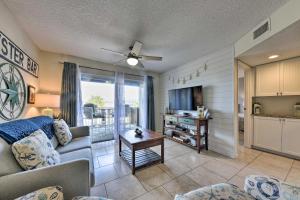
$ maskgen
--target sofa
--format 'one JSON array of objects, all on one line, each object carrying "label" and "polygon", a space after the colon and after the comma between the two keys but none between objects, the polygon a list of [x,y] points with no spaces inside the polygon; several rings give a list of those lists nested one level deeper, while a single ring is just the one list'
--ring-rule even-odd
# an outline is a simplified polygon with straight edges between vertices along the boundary
[{"label": "sofa", "polygon": [[[19,120],[17,120],[1,124],[0,125],[0,199],[13,199],[25,194],[47,186],[59,185],[63,187],[66,194],[65,199],[70,199],[75,196],[80,195],[90,195],[90,187],[94,186],[95,180],[94,176],[93,159],[91,147],[91,138],[89,132],[89,127],[71,127],[72,138],[71,142],[64,146],[60,146],[53,131],[53,119],[42,116],[32,118]],[[61,161],[58,165],[35,169],[34,170],[24,171],[19,165],[15,159],[11,149],[11,144],[6,140],[1,137],[1,133],[7,130],[7,127],[13,126],[18,131],[22,131],[26,132],[27,127],[26,124],[33,124],[38,128],[43,130],[51,141],[51,142],[55,149],[59,152]]]}]

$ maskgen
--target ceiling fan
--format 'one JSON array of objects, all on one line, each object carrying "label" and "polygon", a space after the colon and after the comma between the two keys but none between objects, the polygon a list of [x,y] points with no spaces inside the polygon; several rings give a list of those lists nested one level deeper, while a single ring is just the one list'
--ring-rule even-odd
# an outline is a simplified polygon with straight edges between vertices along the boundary
[{"label": "ceiling fan", "polygon": [[141,42],[137,41],[135,41],[133,45],[129,47],[130,52],[128,54],[112,50],[103,48],[101,48],[102,50],[111,52],[112,53],[118,54],[125,57],[125,58],[121,60],[114,64],[117,64],[121,62],[126,60],[127,63],[130,67],[135,68],[144,69],[144,66],[142,62],[140,61],[162,61],[162,57],[154,56],[141,55],[140,52],[143,44]]}]

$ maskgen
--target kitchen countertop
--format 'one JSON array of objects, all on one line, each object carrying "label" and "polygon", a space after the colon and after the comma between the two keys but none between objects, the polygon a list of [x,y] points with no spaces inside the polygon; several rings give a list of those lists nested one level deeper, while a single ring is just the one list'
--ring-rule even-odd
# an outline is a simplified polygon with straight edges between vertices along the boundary
[{"label": "kitchen countertop", "polygon": [[286,115],[269,114],[252,114],[253,116],[264,117],[268,117],[279,118],[283,118],[296,119],[300,119],[300,116]]}]

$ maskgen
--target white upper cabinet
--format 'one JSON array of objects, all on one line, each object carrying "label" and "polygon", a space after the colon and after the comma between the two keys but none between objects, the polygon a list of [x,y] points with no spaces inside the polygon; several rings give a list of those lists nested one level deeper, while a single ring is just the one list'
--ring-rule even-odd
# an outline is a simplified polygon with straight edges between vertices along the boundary
[{"label": "white upper cabinet", "polygon": [[282,62],[282,79],[281,77],[282,82],[281,83],[281,87],[282,95],[300,95],[300,58],[296,58],[294,59],[293,59]]},{"label": "white upper cabinet", "polygon": [[281,150],[282,124],[281,119],[277,118],[259,117],[254,116],[254,144],[255,146],[280,152]]},{"label": "white upper cabinet", "polygon": [[258,66],[256,69],[256,96],[277,96],[280,90],[280,64],[278,63],[274,63],[270,64],[267,64],[262,66]]},{"label": "white upper cabinet", "polygon": [[272,96],[295,95],[300,95],[300,58],[296,58],[292,59],[279,62],[271,63],[256,67],[256,96]]},{"label": "white upper cabinet", "polygon": [[285,153],[297,156],[300,156],[300,146],[299,142],[300,140],[300,120],[298,119],[285,119],[283,123],[282,140],[282,152]]}]

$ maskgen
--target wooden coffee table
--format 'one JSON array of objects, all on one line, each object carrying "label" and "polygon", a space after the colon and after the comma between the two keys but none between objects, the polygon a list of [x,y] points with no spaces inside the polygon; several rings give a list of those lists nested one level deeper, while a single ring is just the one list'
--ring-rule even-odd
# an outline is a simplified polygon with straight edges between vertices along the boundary
[{"label": "wooden coffee table", "polygon": [[[135,174],[136,170],[146,166],[152,165],[160,162],[163,163],[164,161],[164,136],[159,133],[147,130],[143,130],[143,137],[135,137],[135,130],[130,130],[119,135],[119,156],[121,156],[132,169],[132,174]],[[161,155],[160,155],[148,148],[158,146],[159,144],[161,147]],[[122,141],[129,149],[122,150]]]}]

